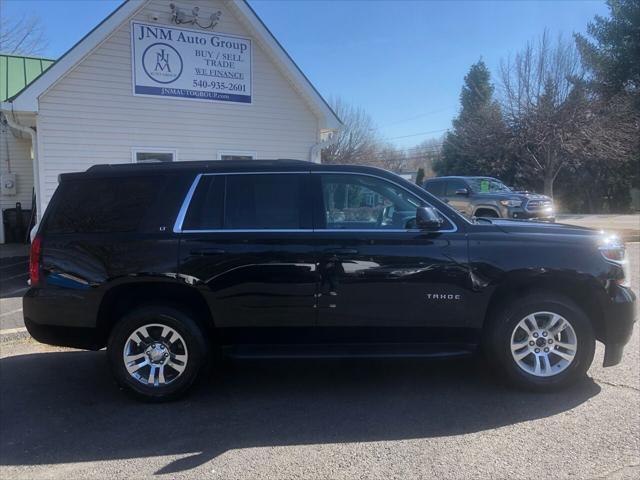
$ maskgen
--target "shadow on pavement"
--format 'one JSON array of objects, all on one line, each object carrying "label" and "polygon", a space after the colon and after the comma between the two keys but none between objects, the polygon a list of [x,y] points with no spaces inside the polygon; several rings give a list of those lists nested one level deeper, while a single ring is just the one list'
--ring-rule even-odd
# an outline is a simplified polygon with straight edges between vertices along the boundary
[{"label": "shadow on pavement", "polygon": [[231,449],[266,446],[394,440],[459,435],[554,415],[573,408],[599,393],[600,389],[593,381],[587,380],[564,392],[543,395],[513,391],[493,383],[491,372],[484,372],[477,361],[398,360],[250,361],[232,363],[214,378],[206,379],[183,401],[159,405],[139,403],[121,392],[112,381],[104,352],[56,352],[9,357],[0,360],[0,412],[1,418],[0,465],[36,465],[134,458],[167,455],[188,455],[166,465],[156,473],[175,473],[196,467]]}]

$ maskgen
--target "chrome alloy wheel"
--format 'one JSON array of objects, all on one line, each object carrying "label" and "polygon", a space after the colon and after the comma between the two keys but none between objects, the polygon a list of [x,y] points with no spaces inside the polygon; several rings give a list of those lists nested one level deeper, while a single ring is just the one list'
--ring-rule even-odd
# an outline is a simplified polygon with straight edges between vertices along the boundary
[{"label": "chrome alloy wheel", "polygon": [[174,329],[168,326],[160,324],[148,324],[137,328],[128,338],[123,349],[123,360],[126,369],[131,376],[144,385],[157,387],[168,385],[177,379],[185,370],[188,360],[188,353],[186,343],[180,334]]},{"label": "chrome alloy wheel", "polygon": [[511,351],[513,358],[518,366],[527,373],[540,377],[549,377],[564,371],[574,360],[577,350],[577,338],[574,328],[564,317],[552,312],[536,312],[525,317],[517,324],[511,336]]}]

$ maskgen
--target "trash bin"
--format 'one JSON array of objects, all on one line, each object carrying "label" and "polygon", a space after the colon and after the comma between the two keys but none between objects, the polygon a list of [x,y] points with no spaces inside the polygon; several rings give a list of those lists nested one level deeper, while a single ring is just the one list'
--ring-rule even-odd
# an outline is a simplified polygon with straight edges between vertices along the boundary
[{"label": "trash bin", "polygon": [[31,209],[22,209],[20,204],[18,201],[15,208],[7,208],[2,211],[2,218],[5,235],[5,243],[27,243],[27,233],[29,229],[31,217]]}]

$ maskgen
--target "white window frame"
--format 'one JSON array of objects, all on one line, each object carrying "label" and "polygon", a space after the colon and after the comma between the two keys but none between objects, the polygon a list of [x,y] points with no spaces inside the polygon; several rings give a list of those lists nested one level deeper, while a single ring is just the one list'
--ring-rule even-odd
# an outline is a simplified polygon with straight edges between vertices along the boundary
[{"label": "white window frame", "polygon": [[136,158],[138,153],[170,153],[174,156],[172,162],[178,161],[178,153],[177,149],[173,148],[159,147],[133,147],[131,150],[131,163],[138,163]]},{"label": "white window frame", "polygon": [[252,161],[257,159],[257,151],[233,150],[219,150],[217,153],[217,160],[222,160],[222,156],[248,156],[252,157]]}]

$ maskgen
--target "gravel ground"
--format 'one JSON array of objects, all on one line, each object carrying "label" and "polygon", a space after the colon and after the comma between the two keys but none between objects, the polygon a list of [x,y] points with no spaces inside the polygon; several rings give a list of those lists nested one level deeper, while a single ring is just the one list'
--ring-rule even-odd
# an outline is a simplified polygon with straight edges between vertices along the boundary
[{"label": "gravel ground", "polygon": [[[110,380],[104,352],[84,352],[46,347],[31,342],[2,345],[0,369],[0,479],[64,478],[265,478],[470,478],[575,478],[640,479],[640,341],[637,327],[620,366],[602,369],[603,347],[599,345],[589,379],[564,392],[542,395],[512,391],[497,384],[492,373],[473,361],[347,361],[235,362],[215,380],[204,382],[184,401],[162,405],[146,405],[129,400]],[[639,292],[640,243],[629,244],[633,289]]]}]

